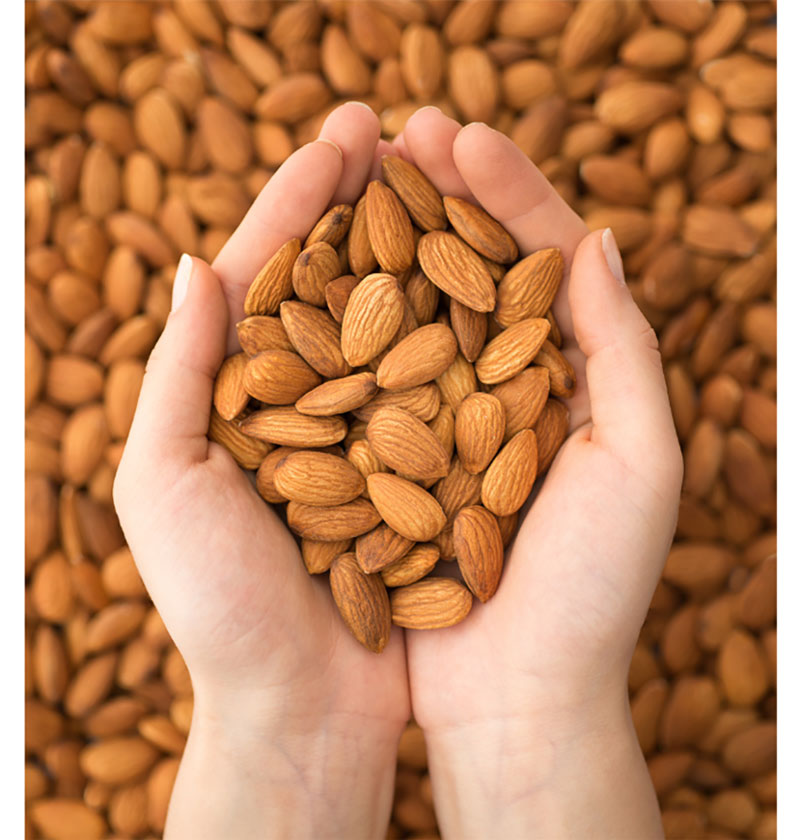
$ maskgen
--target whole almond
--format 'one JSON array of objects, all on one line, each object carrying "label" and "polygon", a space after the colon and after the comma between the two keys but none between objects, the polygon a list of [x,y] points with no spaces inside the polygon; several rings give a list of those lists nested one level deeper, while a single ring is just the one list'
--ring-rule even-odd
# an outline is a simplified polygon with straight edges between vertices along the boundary
[{"label": "whole almond", "polygon": [[345,553],[336,558],[331,566],[330,583],[334,599],[341,615],[354,637],[363,645],[373,652],[380,653],[388,642],[391,630],[391,611],[386,588],[380,576],[364,574],[358,567],[354,553]]},{"label": "whole almond", "polygon": [[484,345],[488,328],[488,318],[486,313],[478,312],[465,306],[452,297],[450,303],[450,319],[451,327],[457,338],[458,347],[468,362],[475,362]]},{"label": "whole almond", "polygon": [[223,363],[217,375],[214,386],[213,400],[214,406],[224,420],[232,420],[243,411],[250,399],[244,385],[244,375],[248,360],[247,353],[238,353],[227,358]]},{"label": "whole almond", "polygon": [[353,410],[353,414],[360,420],[368,422],[380,410],[388,407],[403,409],[417,416],[424,422],[432,420],[440,410],[441,400],[438,387],[433,382],[412,388],[393,391],[380,390],[372,399],[362,406]]},{"label": "whole almond", "polygon": [[566,398],[573,396],[576,385],[576,375],[573,367],[566,357],[562,354],[554,344],[546,340],[534,359],[535,364],[546,368],[549,372],[550,392],[557,397]]},{"label": "whole almond", "polygon": [[502,403],[505,414],[505,427],[504,438],[505,442],[522,429],[533,427],[545,406],[549,393],[549,372],[545,367],[533,366],[491,389],[491,393]]},{"label": "whole almond", "polygon": [[402,201],[412,220],[424,231],[445,230],[447,223],[442,198],[426,176],[415,166],[395,155],[385,155],[380,159],[383,178]]},{"label": "whole almond", "polygon": [[421,420],[413,414],[402,409],[389,407],[377,411],[369,421],[367,428],[367,438],[374,452],[382,462],[395,471],[414,479],[435,479],[446,475],[449,467],[447,455],[439,440],[431,429]]},{"label": "whole almond", "polygon": [[419,241],[417,255],[421,266],[427,277],[440,289],[466,306],[480,312],[488,312],[493,310],[495,306],[496,294],[494,282],[480,257],[454,234],[441,231],[433,231],[423,235]]},{"label": "whole almond", "polygon": [[325,296],[328,309],[335,321],[340,324],[342,323],[344,312],[351,293],[360,280],[354,275],[343,275],[328,282],[325,288]]},{"label": "whole almond", "polygon": [[479,254],[498,263],[510,263],[517,259],[518,251],[515,241],[500,224],[481,208],[457,197],[448,196],[444,198],[444,206],[448,219],[459,236]]},{"label": "whole almond", "polygon": [[477,379],[473,365],[468,362],[461,353],[457,353],[453,363],[437,378],[436,383],[443,399],[455,412],[463,398],[478,389]]},{"label": "whole almond", "polygon": [[398,534],[387,525],[383,523],[376,528],[369,532],[358,537],[355,542],[355,556],[361,570],[367,574],[375,573],[404,556],[414,545],[412,541]]},{"label": "whole almond", "polygon": [[363,195],[356,204],[349,234],[347,240],[347,254],[351,269],[358,278],[364,277],[377,267],[378,262],[369,239],[367,220],[366,195]]},{"label": "whole almond", "polygon": [[446,325],[436,323],[419,327],[404,338],[385,355],[377,369],[377,380],[379,387],[390,390],[409,388],[421,385],[434,379],[444,372],[454,361],[457,350],[457,342],[453,333]]},{"label": "whole almond", "polygon": [[341,334],[339,325],[325,312],[311,305],[297,301],[284,301],[280,307],[280,318],[290,342],[296,351],[311,367],[324,377],[330,379],[344,377],[350,373],[351,368],[342,355],[340,345]]},{"label": "whole almond", "polygon": [[347,235],[353,218],[353,208],[345,203],[333,207],[325,214],[319,220],[307,237],[305,244],[306,249],[317,242],[323,241],[335,248],[339,246]]},{"label": "whole almond", "polygon": [[369,362],[388,345],[402,322],[405,303],[403,292],[395,278],[388,274],[373,274],[364,278],[353,290],[349,297],[342,322],[341,345],[342,352],[347,362],[355,367]]},{"label": "whole almond", "polygon": [[438,629],[455,625],[466,618],[472,606],[472,596],[469,590],[453,578],[428,577],[415,583],[394,589],[390,594],[392,622],[396,625],[410,629]]},{"label": "whole almond", "polygon": [[399,274],[410,267],[414,259],[415,253],[413,231],[407,211],[394,191],[379,181],[371,181],[367,187],[365,208],[367,229],[371,248],[382,270],[390,274]]},{"label": "whole almond", "polygon": [[289,340],[280,318],[276,317],[254,315],[246,318],[236,324],[237,335],[242,348],[247,355],[252,357],[265,350],[278,349],[290,351],[294,349],[292,344]]},{"label": "whole almond", "polygon": [[404,586],[416,582],[432,571],[438,561],[440,552],[436,545],[429,543],[417,543],[402,557],[381,569],[381,576],[387,587],[395,587]]},{"label": "whole almond", "polygon": [[283,350],[266,350],[246,361],[243,377],[243,387],[248,394],[258,400],[275,405],[287,405],[293,403],[308,391],[320,384],[322,378],[296,353]]},{"label": "whole almond", "polygon": [[307,392],[295,403],[295,407],[299,412],[310,415],[325,416],[340,414],[359,408],[369,401],[378,390],[375,374],[368,371],[337,379],[332,379]]},{"label": "whole almond", "polygon": [[303,538],[301,542],[301,552],[307,571],[311,574],[321,574],[327,571],[336,557],[348,551],[352,543],[352,540],[328,541],[320,541]]},{"label": "whole almond", "polygon": [[365,482],[358,470],[342,457],[326,453],[309,451],[299,451],[289,455],[277,464],[273,476],[273,482],[277,491],[288,499],[308,505],[323,506],[333,506],[350,502],[360,495],[365,488]]},{"label": "whole almond", "polygon": [[291,454],[301,450],[296,447],[284,446],[279,446],[267,454],[258,467],[256,475],[256,488],[260,496],[272,504],[280,504],[289,500],[276,489],[274,482],[274,474],[278,464]]},{"label": "whole almond", "polygon": [[550,324],[545,318],[531,318],[515,323],[487,344],[475,364],[475,372],[479,380],[485,384],[495,384],[506,381],[522,371],[535,357],[549,334]]},{"label": "whole almond", "polygon": [[300,241],[296,238],[288,241],[271,257],[260,271],[250,286],[244,304],[245,315],[270,315],[276,312],[281,302],[289,297],[292,291],[292,270],[300,251]]},{"label": "whole almond", "polygon": [[437,30],[433,27],[416,23],[412,23],[403,30],[400,46],[400,66],[405,86],[417,98],[424,101],[429,99],[435,95],[441,83],[443,68],[443,51]]},{"label": "whole almond", "polygon": [[537,251],[521,260],[508,271],[498,285],[495,317],[501,325],[507,327],[524,319],[544,317],[551,305],[562,279],[563,271],[563,258],[559,249],[551,248]]},{"label": "whole almond", "polygon": [[299,413],[293,406],[285,406],[266,409],[255,412],[247,417],[239,426],[243,433],[256,439],[275,444],[303,448],[311,448],[331,445],[340,442],[347,433],[347,424],[340,416],[324,417],[313,417]]},{"label": "whole almond", "polygon": [[385,473],[374,473],[367,477],[367,485],[371,500],[386,523],[396,532],[410,540],[425,542],[430,540],[440,532],[445,524],[445,516],[439,504],[432,496],[419,486],[396,475]]},{"label": "whole almond", "polygon": [[510,515],[520,509],[530,493],[537,474],[537,436],[531,429],[525,429],[519,432],[506,443],[492,462],[486,472],[481,489],[481,502],[489,510],[498,516]]},{"label": "whole almond", "polygon": [[486,469],[502,444],[505,430],[505,411],[499,399],[491,394],[483,393],[474,393],[467,396],[458,407],[455,418],[455,443],[461,463],[468,472],[476,475]]},{"label": "whole almond", "polygon": [[412,309],[419,326],[429,324],[434,321],[439,300],[439,289],[427,279],[421,269],[416,269],[407,283],[405,290],[406,298]]},{"label": "whole almond", "polygon": [[496,517],[482,506],[471,506],[461,510],[454,520],[453,529],[454,548],[459,567],[465,582],[472,593],[482,602],[487,601],[495,592],[499,583],[503,564],[503,543]]},{"label": "whole almond", "polygon": [[533,428],[536,435],[538,464],[537,475],[543,474],[549,467],[567,435],[569,424],[569,414],[566,406],[557,399],[548,399]]},{"label": "whole almond", "polygon": [[326,306],[325,289],[328,282],[341,274],[339,260],[336,250],[331,245],[324,241],[318,241],[303,250],[297,257],[292,268],[292,285],[297,296],[300,300],[318,307]]},{"label": "whole almond", "polygon": [[246,435],[235,422],[224,420],[215,409],[212,409],[210,420],[208,435],[211,440],[224,447],[241,467],[245,469],[257,469],[265,458],[270,448],[268,443]]},{"label": "whole almond", "polygon": [[287,507],[287,521],[292,530],[303,538],[328,541],[348,539],[358,536],[376,527],[380,521],[380,516],[373,504],[365,499],[357,499],[348,503],[334,506],[315,506],[290,501]]}]

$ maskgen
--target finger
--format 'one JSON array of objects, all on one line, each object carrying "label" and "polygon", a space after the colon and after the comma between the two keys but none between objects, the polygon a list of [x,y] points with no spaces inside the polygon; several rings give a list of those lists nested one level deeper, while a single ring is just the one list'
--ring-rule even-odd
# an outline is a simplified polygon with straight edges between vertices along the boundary
[{"label": "finger", "polygon": [[212,267],[222,284],[230,315],[228,335],[228,350],[233,353],[238,346],[234,324],[243,316],[243,304],[249,285],[267,260],[287,241],[295,237],[303,239],[327,208],[337,188],[343,168],[343,155],[337,145],[329,140],[318,140],[300,148],[289,157],[273,176],[258,196],[244,218],[213,262]]},{"label": "finger", "polygon": [[384,155],[395,155],[397,152],[393,144],[383,139],[381,139],[376,146],[368,180],[382,180],[382,175],[381,160]]},{"label": "finger", "polygon": [[460,123],[446,116],[435,106],[427,106],[417,111],[409,118],[403,131],[403,135],[405,146],[416,166],[421,169],[442,195],[459,197],[467,199],[471,198],[470,191],[458,170],[453,158],[453,143],[461,128]]},{"label": "finger", "polygon": [[414,162],[413,158],[407,146],[404,133],[404,131],[395,137],[392,143],[396,154],[403,159],[413,164]]},{"label": "finger", "polygon": [[656,485],[679,489],[681,458],[655,334],[634,301],[624,281],[622,262],[611,229],[590,234],[582,241],[575,253],[569,292],[578,344],[587,358],[586,373],[591,409],[592,428],[591,439],[622,460],[637,474],[648,474]]},{"label": "finger", "polygon": [[327,139],[333,142],[341,149],[343,156],[343,166],[338,186],[332,198],[332,204],[354,204],[362,193],[371,167],[375,148],[380,136],[380,123],[376,114],[366,104],[358,102],[349,102],[335,109],[325,120],[319,135],[321,139]]},{"label": "finger", "polygon": [[173,310],[149,359],[123,460],[137,464],[152,463],[168,469],[169,464],[183,467],[206,460],[208,449],[207,433],[212,397],[214,378],[224,356],[228,313],[221,284],[211,269],[203,260],[182,255],[173,286]]}]

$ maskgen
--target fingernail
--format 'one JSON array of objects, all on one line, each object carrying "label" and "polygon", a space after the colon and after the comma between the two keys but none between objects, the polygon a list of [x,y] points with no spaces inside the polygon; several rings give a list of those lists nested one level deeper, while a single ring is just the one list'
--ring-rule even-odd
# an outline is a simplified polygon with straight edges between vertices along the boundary
[{"label": "fingernail", "polygon": [[374,113],[373,109],[367,104],[363,102],[355,100],[351,100],[343,104],[348,105],[356,105],[365,109],[371,113]]},{"label": "fingernail", "polygon": [[319,138],[314,142],[321,143],[325,143],[329,145],[335,149],[338,153],[341,159],[343,158],[343,154],[341,149],[336,143],[329,139],[325,138]]},{"label": "fingernail", "polygon": [[440,108],[436,106],[432,105],[427,105],[418,109],[417,112],[418,113],[429,110],[435,111],[441,114],[442,112]]},{"label": "fingernail", "polygon": [[621,255],[611,228],[606,228],[602,235],[602,246],[608,267],[612,274],[622,286],[625,286],[624,270]]},{"label": "fingernail", "polygon": [[172,311],[175,312],[185,300],[193,268],[193,262],[190,255],[184,253],[181,257],[177,268],[173,284],[172,295]]}]

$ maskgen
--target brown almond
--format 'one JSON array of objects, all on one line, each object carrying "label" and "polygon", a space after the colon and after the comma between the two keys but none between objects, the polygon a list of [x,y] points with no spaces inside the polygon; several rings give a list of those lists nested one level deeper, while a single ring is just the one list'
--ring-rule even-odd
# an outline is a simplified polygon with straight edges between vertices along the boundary
[{"label": "brown almond", "polygon": [[347,435],[347,423],[340,416],[326,417],[313,417],[299,413],[293,406],[281,406],[254,412],[239,425],[243,433],[259,440],[279,445],[312,448],[326,446],[337,443]]},{"label": "brown almond", "polygon": [[301,543],[301,551],[304,563],[309,574],[321,574],[327,571],[336,557],[348,551],[352,543],[350,539],[337,541],[323,541],[313,540],[302,538]]},{"label": "brown almond", "polygon": [[445,516],[439,504],[432,496],[419,486],[398,476],[385,473],[374,473],[367,477],[367,484],[371,499],[384,521],[395,531],[410,540],[425,542],[430,540],[440,532],[445,524]]},{"label": "brown almond", "polygon": [[425,275],[440,289],[471,309],[481,312],[488,312],[493,310],[495,306],[496,294],[494,282],[480,257],[472,249],[453,234],[441,231],[433,231],[423,235],[418,244],[417,255]]},{"label": "brown almond", "polygon": [[505,411],[499,399],[491,394],[481,393],[474,393],[467,396],[460,404],[456,413],[454,435],[459,458],[465,469],[472,474],[478,474],[487,468],[502,444],[505,430]]},{"label": "brown almond", "polygon": [[519,432],[503,447],[487,469],[481,489],[481,500],[483,505],[498,516],[510,515],[520,509],[530,493],[537,474],[537,435],[529,428]]},{"label": "brown almond", "polygon": [[275,405],[285,405],[292,404],[304,394],[321,383],[321,377],[296,353],[283,350],[266,350],[246,361],[243,378],[243,386],[246,392],[255,399]]},{"label": "brown almond", "polygon": [[335,602],[343,619],[353,635],[362,645],[373,652],[380,653],[388,642],[391,630],[391,611],[386,588],[380,576],[364,574],[359,568],[354,554],[346,553],[336,558],[331,566],[330,583]]},{"label": "brown almond", "polygon": [[415,583],[394,589],[390,595],[392,620],[395,625],[410,629],[438,629],[455,625],[466,618],[472,606],[472,596],[469,590],[453,578],[428,577]]},{"label": "brown almond", "polygon": [[227,358],[223,363],[215,380],[213,398],[214,406],[224,420],[232,420],[241,413],[249,401],[249,397],[244,384],[245,369],[249,360],[245,353],[238,353]]},{"label": "brown almond", "polygon": [[364,573],[370,574],[380,571],[387,566],[403,557],[414,545],[412,541],[398,534],[383,522],[376,528],[369,532],[358,537],[355,542],[355,555],[359,566]]},{"label": "brown almond", "polygon": [[297,301],[284,301],[280,306],[280,317],[288,337],[295,350],[313,369],[326,378],[333,379],[347,376],[351,370],[350,366],[343,357],[340,346],[341,333],[339,325],[326,312],[308,304]]},{"label": "brown almond", "polygon": [[566,437],[569,427],[569,414],[565,405],[556,399],[548,399],[533,427],[536,436],[538,455],[538,466],[537,475],[543,474],[549,467]]},{"label": "brown almond", "polygon": [[353,208],[345,203],[333,207],[321,217],[307,237],[305,244],[306,249],[318,242],[325,242],[337,249],[348,233],[353,217]]},{"label": "brown almond", "polygon": [[276,312],[281,302],[292,294],[292,269],[300,253],[300,241],[295,237],[283,245],[267,262],[259,272],[249,288],[244,304],[245,315],[270,315]]},{"label": "brown almond", "polygon": [[574,395],[576,384],[576,376],[573,366],[554,344],[546,339],[534,359],[534,364],[546,368],[549,373],[550,392],[555,396],[563,398],[568,398]]},{"label": "brown almond", "polygon": [[425,231],[444,230],[447,224],[442,198],[427,177],[414,165],[395,155],[385,155],[380,159],[383,178],[401,200],[411,218],[418,227]]},{"label": "brown almond", "polygon": [[327,453],[308,451],[299,451],[290,454],[278,463],[273,474],[273,482],[277,491],[288,499],[308,505],[321,506],[333,506],[350,502],[360,495],[365,488],[365,482],[360,473],[344,458]]},{"label": "brown almond", "polygon": [[292,343],[290,342],[280,318],[267,316],[255,315],[246,318],[236,324],[237,335],[242,348],[247,355],[252,357],[265,350],[279,349],[289,351],[294,349]]},{"label": "brown almond", "polygon": [[373,504],[365,499],[357,499],[349,503],[333,506],[313,506],[290,501],[287,507],[287,521],[291,529],[303,538],[328,541],[351,539],[375,528],[380,523],[380,516]]},{"label": "brown almond", "polygon": [[455,299],[451,297],[449,311],[451,328],[456,337],[460,351],[468,362],[474,362],[479,355],[484,345],[488,328],[488,318],[486,313],[478,312],[465,306]]},{"label": "brown almond", "polygon": [[327,416],[344,413],[361,407],[371,399],[378,390],[375,374],[368,371],[337,379],[332,379],[323,383],[305,394],[295,403],[295,407],[300,413],[319,416]]},{"label": "brown almond", "polygon": [[331,245],[324,241],[318,241],[303,250],[297,257],[292,268],[292,285],[297,296],[300,300],[318,307],[326,306],[325,289],[327,283],[341,274],[339,260],[336,250]]},{"label": "brown almond", "polygon": [[535,357],[540,350],[549,333],[550,325],[545,318],[529,318],[512,325],[486,345],[475,364],[475,372],[479,380],[485,384],[495,384],[506,381],[522,371]]},{"label": "brown almond", "polygon": [[392,390],[410,388],[429,382],[439,376],[452,364],[457,352],[457,342],[453,332],[446,326],[438,323],[425,325],[413,331],[392,348],[382,360],[377,370],[377,380],[379,387]]},{"label": "brown almond", "polygon": [[545,316],[551,306],[562,279],[564,262],[560,249],[550,248],[537,251],[515,264],[505,275],[498,285],[495,317],[500,324],[506,327],[528,318],[540,318]]},{"label": "brown almond", "polygon": [[373,274],[364,278],[353,290],[347,303],[342,322],[341,347],[345,360],[354,367],[365,364],[371,360],[387,346],[400,326],[404,316],[405,302],[402,290],[396,279],[388,274]]},{"label": "brown almond", "polygon": [[347,241],[347,255],[351,269],[358,278],[364,277],[376,268],[378,263],[369,238],[367,223],[366,194],[359,199],[356,204],[350,230]]},{"label": "brown almond", "polygon": [[439,440],[431,429],[421,420],[413,414],[402,409],[389,407],[377,411],[369,421],[366,434],[371,447],[379,459],[390,468],[413,479],[434,479],[446,475],[449,467],[447,455]]},{"label": "brown almond", "polygon": [[420,418],[424,423],[433,419],[439,411],[441,403],[440,393],[438,387],[432,383],[427,384],[407,389],[392,391],[379,390],[375,396],[361,407],[352,411],[358,420],[367,422],[380,410],[387,407],[403,409]]},{"label": "brown almond", "polygon": [[396,587],[408,585],[419,580],[432,571],[438,561],[440,552],[436,545],[429,543],[417,543],[404,556],[381,569],[381,576],[387,587]]},{"label": "brown almond", "polygon": [[241,467],[245,469],[256,469],[260,466],[270,449],[269,444],[244,434],[235,422],[224,420],[215,409],[212,409],[208,433],[209,439],[224,447]]},{"label": "brown almond", "polygon": [[349,297],[359,280],[355,275],[343,275],[328,282],[325,288],[325,296],[328,309],[334,319],[337,323],[341,324]]},{"label": "brown almond", "polygon": [[400,274],[411,266],[415,256],[414,239],[411,223],[407,211],[394,191],[379,181],[371,181],[367,187],[365,208],[367,229],[371,248],[382,270],[390,274]]},{"label": "brown almond", "polygon": [[454,520],[453,529],[454,548],[459,568],[469,589],[481,602],[485,602],[494,595],[500,580],[503,563],[503,543],[496,517],[482,506],[471,506],[461,510]]},{"label": "brown almond", "polygon": [[480,255],[499,263],[510,263],[517,259],[518,251],[515,241],[500,224],[481,208],[457,197],[447,196],[444,200],[444,206],[448,219],[459,236]]}]

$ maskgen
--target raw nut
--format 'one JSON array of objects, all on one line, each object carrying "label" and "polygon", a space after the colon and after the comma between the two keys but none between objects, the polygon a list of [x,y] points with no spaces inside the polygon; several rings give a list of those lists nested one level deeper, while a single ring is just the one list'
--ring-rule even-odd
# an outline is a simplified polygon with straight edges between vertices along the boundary
[{"label": "raw nut", "polygon": [[236,324],[237,336],[242,349],[247,355],[252,357],[265,350],[278,349],[290,351],[294,349],[279,318],[255,315],[246,318]]},{"label": "raw nut", "polygon": [[417,257],[426,276],[441,290],[471,309],[481,312],[490,312],[495,308],[496,296],[494,281],[478,254],[453,234],[439,230],[424,234],[420,239],[417,248]]},{"label": "raw nut", "polygon": [[325,288],[325,294],[326,304],[330,313],[337,323],[341,324],[349,297],[359,280],[355,275],[350,274],[348,275],[343,275],[328,282]]},{"label": "raw nut", "polygon": [[336,379],[330,379],[304,394],[295,404],[295,409],[304,414],[319,416],[328,416],[345,413],[361,407],[371,400],[378,390],[376,375],[370,372],[363,372]]},{"label": "raw nut", "polygon": [[287,446],[295,446],[299,448],[311,448],[327,446],[341,441],[347,435],[347,424],[340,416],[326,417],[314,417],[301,414],[292,406],[265,409],[251,414],[239,425],[244,434],[265,442]]},{"label": "raw nut", "polygon": [[260,496],[272,504],[280,504],[289,500],[279,492],[274,484],[274,472],[280,462],[294,452],[301,451],[297,447],[279,446],[266,455],[257,470],[256,477],[256,488]]},{"label": "raw nut", "polygon": [[299,451],[289,455],[276,466],[273,476],[273,482],[277,491],[288,499],[309,505],[324,506],[333,506],[349,502],[357,498],[365,488],[365,482],[360,473],[344,458],[326,453],[310,451]]},{"label": "raw nut", "polygon": [[479,380],[485,384],[495,384],[507,381],[522,371],[535,357],[541,348],[549,333],[550,327],[549,321],[543,318],[530,318],[518,322],[509,327],[485,346],[475,364],[475,372]]},{"label": "raw nut", "polygon": [[367,485],[371,499],[384,521],[396,532],[410,540],[422,542],[430,541],[444,528],[446,520],[440,505],[430,494],[417,485],[399,476],[381,472],[372,474],[367,477]]},{"label": "raw nut", "polygon": [[228,357],[223,363],[217,375],[214,386],[213,399],[214,406],[222,418],[228,421],[232,420],[240,414],[248,404],[249,396],[244,385],[244,375],[248,360],[248,355],[242,352]]},{"label": "raw nut", "polygon": [[426,176],[414,165],[395,155],[385,155],[380,159],[383,178],[401,200],[415,224],[424,231],[443,230],[448,226],[442,198]]},{"label": "raw nut", "polygon": [[467,361],[472,362],[476,360],[484,346],[488,329],[488,318],[486,313],[477,312],[465,306],[451,297],[450,302],[450,317],[451,327],[456,336],[459,349]]},{"label": "raw nut", "polygon": [[350,365],[345,361],[341,351],[341,332],[339,326],[330,315],[314,306],[297,301],[284,301],[280,306],[280,318],[290,342],[298,354],[318,373],[327,379],[332,379],[347,376],[351,371]]},{"label": "raw nut", "polygon": [[458,349],[456,339],[452,331],[444,324],[435,323],[426,325],[414,330],[394,346],[383,358],[377,370],[377,382],[379,387],[385,389],[402,389],[411,388],[433,380],[440,375],[453,363]]},{"label": "raw nut", "polygon": [[434,569],[440,554],[438,547],[430,543],[417,543],[402,557],[381,569],[381,575],[386,587],[396,587],[408,585],[421,579]]},{"label": "raw nut", "polygon": [[347,255],[350,266],[357,278],[363,278],[375,269],[378,263],[370,242],[367,226],[366,194],[359,199],[354,209],[353,219],[347,241]]},{"label": "raw nut", "polygon": [[482,506],[471,506],[461,510],[454,520],[453,527],[454,548],[459,567],[466,584],[474,595],[482,602],[487,601],[495,592],[499,583],[503,564],[503,546],[501,534],[496,517]]},{"label": "raw nut", "polygon": [[505,430],[505,411],[501,402],[496,396],[484,393],[474,393],[467,396],[458,407],[455,418],[455,443],[461,463],[469,473],[478,474],[487,468],[503,442]]},{"label": "raw nut", "polygon": [[325,289],[328,283],[341,274],[338,255],[335,249],[325,241],[319,241],[307,247],[299,253],[292,267],[292,286],[296,295],[299,300],[318,307],[326,306]]},{"label": "raw nut", "polygon": [[520,509],[530,493],[537,474],[537,436],[530,428],[519,432],[503,447],[490,465],[485,474],[481,490],[481,501],[486,508],[498,516],[510,515]]},{"label": "raw nut", "polygon": [[373,652],[380,653],[385,647],[390,637],[392,617],[388,594],[385,586],[380,576],[364,574],[359,568],[353,553],[345,553],[336,558],[331,566],[330,583],[333,597],[342,618],[355,638],[365,647]]},{"label": "raw nut", "polygon": [[382,270],[389,274],[399,274],[411,267],[415,256],[414,237],[408,213],[395,192],[379,181],[370,181],[366,193],[366,222],[370,246]]},{"label": "raw nut", "polygon": [[518,251],[517,244],[504,228],[483,209],[462,199],[447,195],[444,199],[444,208],[448,219],[459,236],[479,254],[498,263],[507,264],[517,259]]},{"label": "raw nut", "polygon": [[510,268],[498,285],[495,317],[499,324],[506,327],[528,318],[543,318],[550,308],[563,276],[563,257],[559,248],[549,248],[534,252]]},{"label": "raw nut", "polygon": [[250,286],[244,302],[245,315],[270,315],[276,312],[281,302],[292,294],[292,269],[300,253],[300,240],[295,238],[287,242],[267,261]]},{"label": "raw nut", "polygon": [[353,208],[345,203],[333,207],[319,220],[307,237],[304,248],[308,249],[312,245],[320,241],[325,242],[334,248],[338,247],[344,240],[350,228],[353,217]]},{"label": "raw nut", "polygon": [[355,542],[355,555],[360,569],[366,574],[371,574],[381,570],[405,556],[414,545],[412,541],[395,532],[387,524],[383,523],[375,529],[358,537]]},{"label": "raw nut", "polygon": [[361,421],[368,421],[381,409],[390,407],[403,409],[415,415],[425,422],[432,420],[440,410],[441,401],[439,388],[433,382],[412,388],[394,391],[380,391],[368,402],[359,408],[353,410],[353,414]]},{"label": "raw nut", "polygon": [[392,621],[395,625],[410,629],[437,629],[453,626],[466,618],[472,606],[472,593],[454,578],[427,577],[415,583],[394,589],[390,596]]},{"label": "raw nut", "polygon": [[328,541],[351,539],[375,528],[380,523],[380,516],[373,504],[363,498],[345,504],[325,507],[308,505],[290,501],[287,507],[287,521],[291,529],[303,538]]},{"label": "raw nut", "polygon": [[538,454],[538,468],[537,475],[543,474],[549,467],[566,437],[569,427],[569,414],[566,406],[558,400],[548,399],[540,415],[533,428],[536,435]]},{"label": "raw nut", "polygon": [[546,368],[549,372],[550,391],[555,397],[568,398],[574,395],[576,384],[576,376],[573,366],[554,344],[546,339],[534,360],[534,364]]},{"label": "raw nut", "polygon": [[504,442],[508,440],[518,432],[525,428],[532,428],[537,421],[547,402],[549,394],[549,370],[540,366],[533,366],[526,369],[510,379],[493,387],[490,393],[500,401],[504,408],[505,420]]},{"label": "raw nut", "polygon": [[479,503],[481,492],[482,476],[472,474],[465,469],[458,456],[453,456],[448,474],[434,486],[433,495],[439,503],[447,518],[448,526],[451,526],[454,518],[461,509]]},{"label": "raw nut", "polygon": [[269,452],[270,447],[268,443],[253,438],[244,433],[234,421],[225,421],[216,410],[212,408],[208,433],[209,439],[224,447],[232,456],[240,467],[251,470],[257,469]]},{"label": "raw nut", "polygon": [[350,539],[337,541],[320,541],[303,538],[301,542],[301,552],[305,566],[309,574],[321,574],[328,571],[335,558],[348,551],[352,543]]},{"label": "raw nut", "polygon": [[244,389],[250,396],[265,403],[276,405],[291,405],[307,392],[321,383],[321,377],[296,353],[283,350],[266,350],[246,361],[243,378]]},{"label": "raw nut", "polygon": [[368,275],[355,287],[349,297],[342,321],[341,344],[342,353],[349,364],[355,367],[368,363],[389,344],[403,321],[405,301],[402,289],[395,278],[388,274],[379,274]]},{"label": "raw nut", "polygon": [[374,414],[367,426],[367,439],[377,457],[391,469],[410,478],[420,480],[440,478],[447,474],[449,463],[447,454],[434,432],[421,420],[410,412],[397,408],[384,408]]}]

